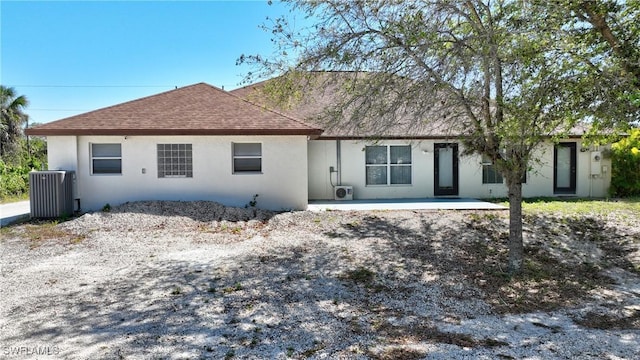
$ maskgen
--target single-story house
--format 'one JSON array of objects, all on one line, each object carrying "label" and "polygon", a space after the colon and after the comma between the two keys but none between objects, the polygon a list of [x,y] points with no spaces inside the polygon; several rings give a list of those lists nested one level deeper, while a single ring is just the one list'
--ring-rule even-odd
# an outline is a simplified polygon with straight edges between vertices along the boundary
[{"label": "single-story house", "polygon": [[[47,136],[49,170],[75,170],[75,198],[79,199],[83,210],[98,210],[106,204],[114,205],[135,200],[211,200],[234,206],[246,206],[258,193],[257,206],[268,209],[306,209],[309,200],[342,199],[429,198],[443,196],[488,198],[507,196],[507,190],[501,175],[482,156],[461,156],[462,144],[451,136],[436,133],[407,135],[401,131],[376,136],[341,134],[339,128],[326,132],[313,122],[310,114],[318,110],[327,99],[312,99],[290,109],[277,111],[253,101],[251,94],[260,88],[260,84],[229,92],[203,83],[199,83],[45,124],[27,130],[27,135]],[[523,196],[559,196],[604,197],[610,184],[610,161],[602,156],[602,148],[583,146],[581,136],[577,134],[555,145],[549,143],[540,149],[540,166],[527,174],[523,188]]]}]

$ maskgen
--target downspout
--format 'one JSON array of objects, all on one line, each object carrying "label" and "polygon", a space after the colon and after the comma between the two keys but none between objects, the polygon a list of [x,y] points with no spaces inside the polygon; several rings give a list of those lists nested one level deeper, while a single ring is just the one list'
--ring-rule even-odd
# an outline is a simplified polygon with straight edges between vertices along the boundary
[{"label": "downspout", "polygon": [[336,181],[338,186],[342,185],[341,182],[341,142],[338,138],[336,141],[336,166],[337,172]]}]

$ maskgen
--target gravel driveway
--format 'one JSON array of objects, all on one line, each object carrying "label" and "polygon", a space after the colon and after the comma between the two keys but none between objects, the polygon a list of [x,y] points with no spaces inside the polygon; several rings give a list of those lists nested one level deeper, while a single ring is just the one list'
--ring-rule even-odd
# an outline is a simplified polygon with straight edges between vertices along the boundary
[{"label": "gravel driveway", "polygon": [[[503,213],[438,211],[332,212],[299,212],[278,214],[252,209],[226,208],[211,202],[138,202],[115,208],[109,213],[91,213],[55,226],[21,224],[3,232],[1,245],[0,358],[135,359],[253,358],[257,359],[316,358],[448,359],[453,358],[556,358],[631,359],[640,357],[640,288],[638,254],[640,234],[635,217],[625,224],[603,222],[584,232],[602,230],[610,240],[572,234],[570,223],[552,229],[549,219],[536,218],[526,222],[525,235],[531,257],[567,267],[566,284],[561,287],[554,275],[540,275],[539,287],[521,290],[526,296],[514,299],[499,283],[499,256],[503,256],[505,220]],[[572,283],[571,269],[584,265],[593,270],[592,284]]]}]

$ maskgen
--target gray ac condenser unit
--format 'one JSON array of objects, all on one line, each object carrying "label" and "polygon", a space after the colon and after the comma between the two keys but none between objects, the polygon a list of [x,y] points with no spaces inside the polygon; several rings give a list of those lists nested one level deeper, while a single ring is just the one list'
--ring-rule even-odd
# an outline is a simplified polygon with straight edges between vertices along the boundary
[{"label": "gray ac condenser unit", "polygon": [[29,188],[31,216],[33,218],[55,218],[72,215],[74,211],[73,183],[75,175],[75,171],[34,171],[29,173]]}]

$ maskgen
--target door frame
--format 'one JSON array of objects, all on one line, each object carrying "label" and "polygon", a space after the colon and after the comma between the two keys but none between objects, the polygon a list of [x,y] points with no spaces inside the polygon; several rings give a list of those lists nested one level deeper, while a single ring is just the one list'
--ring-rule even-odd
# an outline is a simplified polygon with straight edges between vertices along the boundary
[{"label": "door frame", "polygon": [[[559,143],[554,146],[553,181],[553,190],[554,194],[576,194],[576,178],[577,152],[577,143],[573,142],[565,142],[563,143]],[[569,187],[558,187],[557,182],[558,160],[558,154],[557,149],[560,147],[566,147],[570,149],[570,183]]]},{"label": "door frame", "polygon": [[[434,143],[434,196],[457,196],[459,193],[459,188],[458,143]],[[451,164],[453,172],[453,186],[450,188],[441,188],[439,185],[439,167],[440,163],[439,154],[440,149],[449,147],[453,149],[452,164]]]}]

